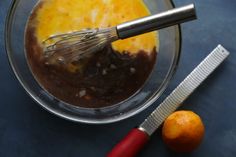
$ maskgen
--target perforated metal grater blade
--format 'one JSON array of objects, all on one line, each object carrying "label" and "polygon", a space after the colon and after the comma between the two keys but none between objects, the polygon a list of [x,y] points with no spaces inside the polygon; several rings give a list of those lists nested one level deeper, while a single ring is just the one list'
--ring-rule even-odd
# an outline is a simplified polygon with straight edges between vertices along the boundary
[{"label": "perforated metal grater blade", "polygon": [[188,96],[206,79],[222,62],[226,59],[229,54],[229,53],[223,46],[219,45],[197,66],[183,81],[182,81],[166,99],[152,112],[150,116],[146,118],[144,122],[140,125],[139,129],[145,131],[148,135],[152,135],[155,131],[170,114],[175,111]]}]

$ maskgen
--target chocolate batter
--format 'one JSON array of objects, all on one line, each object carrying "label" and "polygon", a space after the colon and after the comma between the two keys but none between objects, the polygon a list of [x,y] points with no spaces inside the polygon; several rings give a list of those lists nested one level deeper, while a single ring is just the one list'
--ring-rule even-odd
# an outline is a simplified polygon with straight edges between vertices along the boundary
[{"label": "chocolate batter", "polygon": [[156,60],[156,47],[150,54],[141,50],[136,54],[131,56],[129,52],[123,53],[115,52],[110,45],[99,52],[95,53],[91,56],[77,62],[72,63],[71,66],[76,67],[81,67],[73,71],[69,71],[67,67],[62,64],[55,65],[45,64],[45,60],[42,55],[42,49],[35,36],[35,28],[37,25],[34,19],[34,12],[30,18],[26,29],[25,40],[26,55],[29,66],[35,78],[44,89],[59,99],[70,104],[82,107],[91,108],[96,108],[108,106],[118,103],[130,97],[142,87],[151,72]]}]

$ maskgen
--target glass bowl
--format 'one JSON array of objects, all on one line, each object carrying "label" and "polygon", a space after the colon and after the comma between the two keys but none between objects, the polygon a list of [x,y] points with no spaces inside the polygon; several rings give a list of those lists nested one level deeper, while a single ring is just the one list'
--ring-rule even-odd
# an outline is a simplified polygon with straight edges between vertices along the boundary
[{"label": "glass bowl", "polygon": [[[42,107],[60,117],[77,122],[96,124],[109,123],[121,120],[127,118],[136,114],[148,107],[157,100],[166,88],[176,69],[179,59],[180,53],[181,39],[180,26],[175,26],[159,30],[159,37],[160,45],[156,63],[152,72],[148,80],[143,87],[130,98],[118,104],[112,106],[100,108],[86,108],[78,107],[62,102],[49,94],[44,90],[41,87],[34,78],[29,68],[25,57],[24,38],[25,27],[29,16],[33,8],[38,1],[39,0],[14,0],[9,11],[6,22],[5,37],[5,41],[8,57],[12,68],[18,80],[30,96]],[[170,9],[174,7],[172,1],[166,0],[144,0],[149,9],[152,14]]]}]

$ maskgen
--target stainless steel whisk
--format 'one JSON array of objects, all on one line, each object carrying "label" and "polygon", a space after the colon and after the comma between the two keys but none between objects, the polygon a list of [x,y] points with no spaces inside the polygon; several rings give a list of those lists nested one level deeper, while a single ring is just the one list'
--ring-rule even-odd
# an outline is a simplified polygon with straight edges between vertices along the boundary
[{"label": "stainless steel whisk", "polygon": [[117,40],[127,38],[138,35],[156,30],[167,27],[177,24],[196,19],[196,15],[195,8],[194,4],[188,5],[173,9],[160,13],[149,16],[132,21],[126,22],[122,24],[118,25],[114,27],[99,29],[101,28],[91,29],[86,29],[78,31],[66,33],[64,34],[54,35],[50,37],[43,42],[44,48],[44,55],[46,59],[51,59],[65,63],[76,61],[82,58],[103,48],[108,44]]}]

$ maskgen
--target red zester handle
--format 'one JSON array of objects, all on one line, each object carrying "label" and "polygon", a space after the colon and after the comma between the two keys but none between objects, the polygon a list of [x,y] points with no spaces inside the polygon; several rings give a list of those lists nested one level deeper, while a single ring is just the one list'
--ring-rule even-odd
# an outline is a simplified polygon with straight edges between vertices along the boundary
[{"label": "red zester handle", "polygon": [[137,154],[144,146],[148,141],[149,137],[145,132],[140,130],[136,128],[134,129],[132,129],[125,138],[118,143],[107,155],[107,157],[135,157]]}]

